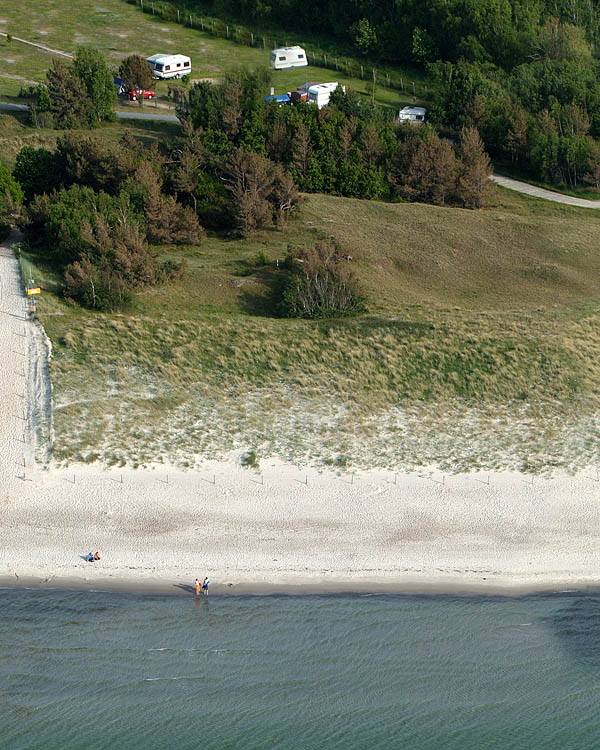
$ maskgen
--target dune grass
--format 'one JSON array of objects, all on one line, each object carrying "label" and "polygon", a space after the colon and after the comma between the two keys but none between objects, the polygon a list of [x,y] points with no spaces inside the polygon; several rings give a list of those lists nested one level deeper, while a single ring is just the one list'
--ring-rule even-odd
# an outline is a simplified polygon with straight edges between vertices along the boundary
[{"label": "dune grass", "polygon": [[[98,47],[116,69],[123,58],[135,53],[145,57],[158,52],[186,53],[192,58],[193,79],[218,78],[228,71],[241,67],[268,67],[270,51],[236,44],[232,41],[213,37],[201,31],[158,19],[121,0],[104,0],[97,6],[78,0],[58,3],[54,0],[41,0],[24,8],[20,0],[3,0],[0,9],[0,31],[73,54],[80,44]],[[42,81],[51,63],[52,54],[13,40],[9,42],[0,37],[0,96],[15,96],[23,86]],[[366,80],[335,76],[332,70],[311,66],[304,69],[274,71],[273,86],[278,94],[306,82],[339,80],[342,84],[366,94]],[[413,101],[412,96],[378,85],[375,98],[379,103],[397,108]],[[167,94],[168,82],[156,81],[152,86],[159,96]]]},{"label": "dune grass", "polygon": [[[99,459],[137,466],[168,459],[190,467],[204,456],[217,456],[231,450],[254,450],[263,456],[275,453],[294,461],[359,467],[376,465],[393,469],[435,462],[452,469],[513,467],[535,470],[557,466],[571,469],[596,460],[600,429],[598,393],[600,261],[595,249],[600,217],[597,213],[544,203],[497,189],[493,207],[477,212],[410,204],[388,204],[309,195],[300,217],[283,232],[268,230],[241,241],[209,236],[201,248],[160,249],[162,255],[186,259],[186,271],[181,281],[139,293],[130,310],[104,316],[66,304],[57,294],[56,280],[39,258],[29,258],[44,289],[39,315],[53,343],[55,458],[60,461]],[[341,242],[368,299],[369,314],[357,319],[315,322],[274,318],[271,295],[287,245],[332,235]],[[272,261],[265,267],[257,264],[259,250]]]}]

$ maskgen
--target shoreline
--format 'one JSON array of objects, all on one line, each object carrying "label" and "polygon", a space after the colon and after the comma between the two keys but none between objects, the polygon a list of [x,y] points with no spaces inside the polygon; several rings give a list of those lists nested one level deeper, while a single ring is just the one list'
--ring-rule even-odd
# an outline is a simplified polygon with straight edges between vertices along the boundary
[{"label": "shoreline", "polygon": [[[480,582],[455,580],[448,581],[429,579],[406,581],[396,580],[366,579],[354,581],[350,579],[335,579],[328,582],[303,581],[279,583],[253,582],[248,581],[211,583],[209,598],[236,596],[383,596],[516,598],[568,594],[596,596],[600,594],[600,581],[556,582],[535,583],[531,582],[512,583],[505,581]],[[181,583],[167,578],[154,580],[136,581],[126,578],[100,577],[95,580],[70,575],[53,577],[49,580],[33,576],[19,577],[18,581],[7,576],[0,576],[0,591],[16,589],[59,590],[80,592],[107,593],[153,596],[196,597],[192,583]]]}]

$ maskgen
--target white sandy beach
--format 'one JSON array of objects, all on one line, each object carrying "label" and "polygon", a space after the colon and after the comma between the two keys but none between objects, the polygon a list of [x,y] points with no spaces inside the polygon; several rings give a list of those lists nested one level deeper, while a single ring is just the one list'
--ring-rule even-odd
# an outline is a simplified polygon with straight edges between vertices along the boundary
[{"label": "white sandy beach", "polygon": [[[396,476],[378,471],[356,474],[304,470],[272,459],[261,461],[260,473],[240,467],[238,457],[205,463],[200,471],[182,471],[162,466],[143,470],[104,470],[100,463],[61,470],[34,464],[34,437],[49,394],[40,360],[40,332],[24,319],[25,300],[20,292],[16,259],[5,249],[0,256],[0,580],[10,584],[156,590],[178,593],[189,589],[195,577],[211,576],[214,592],[307,591],[311,590],[512,592],[600,586],[600,483],[595,471],[533,479],[516,473],[444,476],[435,470]],[[81,557],[90,551],[101,553],[101,561],[87,564]]]}]

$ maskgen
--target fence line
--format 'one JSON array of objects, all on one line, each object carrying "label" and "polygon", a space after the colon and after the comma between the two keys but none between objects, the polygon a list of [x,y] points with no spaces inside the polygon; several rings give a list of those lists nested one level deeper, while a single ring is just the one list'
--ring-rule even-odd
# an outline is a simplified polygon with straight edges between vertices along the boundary
[{"label": "fence line", "polygon": [[[229,24],[219,19],[197,15],[179,10],[172,5],[144,0],[124,0],[129,4],[137,6],[142,12],[207,33],[216,38],[228,39],[238,44],[262,49],[275,48],[282,44],[287,45],[286,39],[271,39],[253,32],[242,26]],[[386,70],[382,72],[371,66],[367,66],[349,58],[328,54],[304,44],[308,60],[314,65],[336,71],[351,78],[359,78],[369,85],[374,85],[374,80],[378,81],[377,85],[410,95],[413,99],[427,98],[430,92],[426,85],[420,90],[414,81],[405,80],[403,76],[393,74]]]}]

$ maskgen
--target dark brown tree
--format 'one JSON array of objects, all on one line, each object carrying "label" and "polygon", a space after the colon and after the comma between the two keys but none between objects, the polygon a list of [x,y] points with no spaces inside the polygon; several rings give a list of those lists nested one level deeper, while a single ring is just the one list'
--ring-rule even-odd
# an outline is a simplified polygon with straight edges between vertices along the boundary
[{"label": "dark brown tree", "polygon": [[309,130],[307,126],[300,122],[293,139],[292,146],[293,159],[295,166],[299,169],[302,174],[306,174],[312,149]]},{"label": "dark brown tree", "polygon": [[367,166],[373,166],[377,164],[383,152],[382,144],[376,128],[373,123],[369,123],[363,130],[361,134],[361,140],[362,146],[361,153],[364,161]]},{"label": "dark brown tree", "polygon": [[277,162],[283,161],[289,152],[291,145],[286,126],[284,121],[276,120],[271,125],[267,134],[267,151],[270,158]]},{"label": "dark brown tree", "polygon": [[345,158],[348,158],[349,153],[355,140],[358,127],[358,120],[355,118],[349,118],[344,121],[340,133],[340,147]]},{"label": "dark brown tree", "polygon": [[489,157],[485,151],[482,141],[477,130],[473,128],[462,128],[461,133],[461,139],[459,149],[460,168],[457,184],[457,196],[467,208],[480,208],[484,205],[489,194],[490,188],[489,176],[492,171]]},{"label": "dark brown tree", "polygon": [[178,195],[183,194],[191,200],[193,205],[194,213],[197,214],[197,199],[195,193],[197,189],[200,171],[200,158],[187,147],[179,152],[178,157],[171,175],[171,182]]},{"label": "dark brown tree", "polygon": [[413,155],[404,179],[404,186],[401,190],[407,197],[421,201],[443,205],[452,197],[456,189],[457,171],[456,157],[452,145],[447,141],[441,141],[434,131],[428,131],[420,142]]},{"label": "dark brown tree", "polygon": [[257,154],[239,149],[232,155],[222,169],[221,180],[230,192],[232,198],[233,210],[237,229],[244,235],[261,228],[273,220],[279,225],[285,223],[287,217],[299,204],[299,194],[292,178],[282,167]]},{"label": "dark brown tree", "polygon": [[223,123],[225,131],[230,137],[234,138],[240,133],[242,122],[242,111],[241,106],[242,94],[242,90],[239,77],[234,74],[227,78],[224,87],[223,94],[225,102],[223,110]]},{"label": "dark brown tree", "polygon": [[122,80],[127,91],[133,90],[142,91],[149,89],[151,87],[153,78],[151,70],[146,60],[142,57],[134,54],[124,59],[119,68],[119,76]]},{"label": "dark brown tree", "polygon": [[200,244],[205,234],[193,210],[177,202],[172,196],[166,195],[162,192],[162,178],[150,162],[143,162],[137,168],[132,182],[142,192],[146,222],[146,231],[149,242],[156,244]]},{"label": "dark brown tree", "polygon": [[231,192],[237,229],[244,235],[265,226],[273,218],[273,208],[268,199],[274,186],[273,163],[257,154],[238,149],[231,156],[223,168],[221,178],[226,187]]}]

